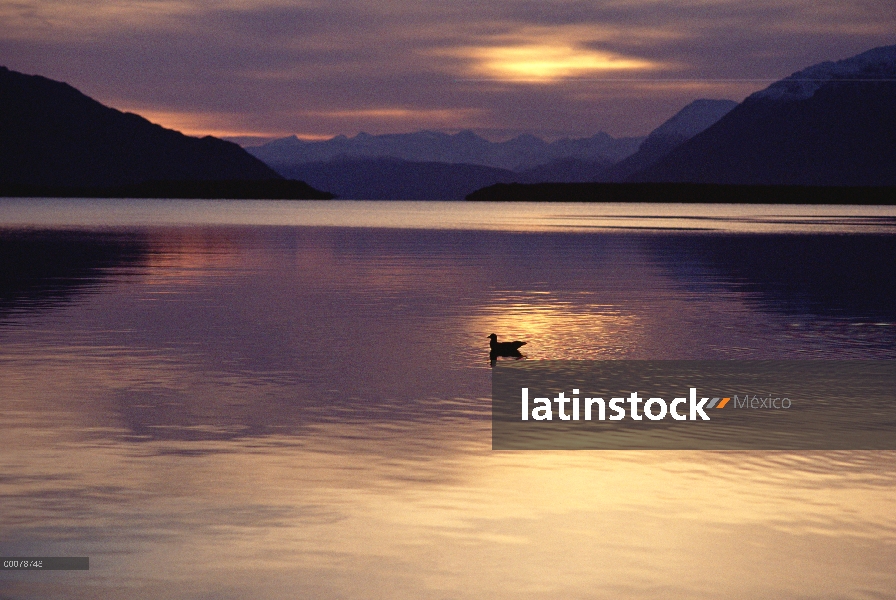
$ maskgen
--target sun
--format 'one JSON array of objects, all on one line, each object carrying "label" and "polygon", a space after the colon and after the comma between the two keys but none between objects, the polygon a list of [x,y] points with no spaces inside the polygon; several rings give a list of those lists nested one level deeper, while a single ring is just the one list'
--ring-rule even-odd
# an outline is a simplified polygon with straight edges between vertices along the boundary
[{"label": "sun", "polygon": [[498,78],[540,81],[553,81],[561,78],[576,77],[610,71],[654,69],[654,64],[648,61],[564,45],[533,44],[529,45],[488,47],[475,49],[471,54],[477,64],[477,71],[481,74]]}]

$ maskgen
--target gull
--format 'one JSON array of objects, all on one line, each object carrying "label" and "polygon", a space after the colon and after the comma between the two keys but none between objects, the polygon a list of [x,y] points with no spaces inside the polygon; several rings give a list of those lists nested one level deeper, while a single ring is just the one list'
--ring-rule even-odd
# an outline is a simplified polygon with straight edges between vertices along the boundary
[{"label": "gull", "polygon": [[519,350],[519,348],[528,342],[523,341],[501,342],[497,342],[497,335],[493,333],[489,336],[490,340],[490,354],[494,357],[500,356],[505,357],[521,357]]}]

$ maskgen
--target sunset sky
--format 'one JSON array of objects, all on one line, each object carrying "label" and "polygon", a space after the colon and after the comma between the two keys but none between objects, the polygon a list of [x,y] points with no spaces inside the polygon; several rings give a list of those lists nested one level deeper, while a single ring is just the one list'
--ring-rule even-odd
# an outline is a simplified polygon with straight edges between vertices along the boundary
[{"label": "sunset sky", "polygon": [[844,58],[876,46],[896,43],[896,10],[892,0],[687,0],[683,2],[548,0],[378,0],[1,0],[0,5],[0,63],[12,69],[65,81],[101,102],[191,134],[326,137],[343,134],[472,129],[493,140],[528,131],[550,139],[563,136],[583,137],[602,131],[617,135],[644,135],[691,100],[702,97],[739,99],[812,63]]}]

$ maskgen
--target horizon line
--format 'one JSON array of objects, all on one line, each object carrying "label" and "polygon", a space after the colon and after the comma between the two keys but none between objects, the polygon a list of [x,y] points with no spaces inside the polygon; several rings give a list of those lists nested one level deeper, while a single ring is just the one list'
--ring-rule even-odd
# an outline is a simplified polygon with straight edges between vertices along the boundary
[{"label": "horizon line", "polygon": [[533,81],[542,82],[573,81],[629,82],[748,82],[782,82],[786,81],[801,82],[896,82],[896,78],[876,79],[857,79],[853,78],[845,79],[817,78],[725,78],[614,78],[592,77],[588,78],[578,77],[532,78],[504,78],[492,77],[490,78],[458,78],[454,81]]}]

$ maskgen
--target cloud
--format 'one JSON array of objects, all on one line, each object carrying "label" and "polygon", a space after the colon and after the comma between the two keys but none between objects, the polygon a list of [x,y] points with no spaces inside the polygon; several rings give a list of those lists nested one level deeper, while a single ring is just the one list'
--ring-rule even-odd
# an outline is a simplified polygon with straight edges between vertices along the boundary
[{"label": "cloud", "polygon": [[447,0],[437,3],[386,0],[374,3],[357,0],[139,0],[20,0],[0,6],[0,55],[7,67],[67,81],[99,100],[117,107],[145,111],[191,131],[325,135],[414,130],[424,127],[585,136],[603,129],[617,135],[646,133],[689,101],[702,96],[740,98],[811,63],[846,57],[877,45],[893,43],[896,19],[891,0],[787,0],[773,1],[695,0],[674,3],[631,0],[600,2],[573,0]]}]

